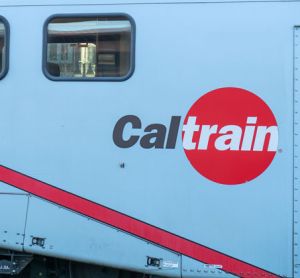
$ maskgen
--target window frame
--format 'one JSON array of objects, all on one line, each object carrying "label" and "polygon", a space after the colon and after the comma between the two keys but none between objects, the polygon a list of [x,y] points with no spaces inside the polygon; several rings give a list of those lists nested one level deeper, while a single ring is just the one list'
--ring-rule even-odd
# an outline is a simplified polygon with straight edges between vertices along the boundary
[{"label": "window frame", "polygon": [[[79,82],[77,81],[84,82],[86,81],[91,82],[112,82],[110,81],[116,82],[125,81],[129,79],[133,75],[135,68],[135,47],[136,27],[134,19],[129,15],[125,13],[77,13],[75,14],[54,14],[48,17],[45,22],[43,28],[43,42],[42,65],[42,69],[44,74],[49,80],[54,81],[74,81]],[[102,17],[124,17],[130,22],[131,26],[131,45],[130,49],[131,53],[130,58],[130,65],[128,73],[124,76],[118,77],[91,77],[93,78],[87,77],[84,78],[80,77],[57,77],[50,74],[47,69],[47,60],[48,38],[48,25],[53,19],[62,18],[77,18],[75,17],[81,18]]]},{"label": "window frame", "polygon": [[4,51],[5,59],[4,68],[2,72],[1,74],[0,72],[0,80],[4,78],[7,74],[9,69],[9,51],[10,43],[9,45],[10,37],[10,27],[9,23],[6,18],[0,15],[0,21],[4,24],[5,30],[5,53]]}]

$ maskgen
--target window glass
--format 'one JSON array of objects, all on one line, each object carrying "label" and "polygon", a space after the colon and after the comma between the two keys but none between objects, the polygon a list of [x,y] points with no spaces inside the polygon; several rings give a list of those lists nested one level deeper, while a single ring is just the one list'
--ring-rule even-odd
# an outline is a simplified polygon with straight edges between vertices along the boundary
[{"label": "window glass", "polygon": [[63,17],[55,17],[50,20],[47,25],[46,62],[46,73],[49,74],[51,79],[97,79],[123,79],[129,76],[133,68],[133,28],[131,20],[127,17],[123,16]]},{"label": "window glass", "polygon": [[3,20],[0,19],[0,78],[4,76],[7,69],[7,33],[7,29],[6,25]]}]

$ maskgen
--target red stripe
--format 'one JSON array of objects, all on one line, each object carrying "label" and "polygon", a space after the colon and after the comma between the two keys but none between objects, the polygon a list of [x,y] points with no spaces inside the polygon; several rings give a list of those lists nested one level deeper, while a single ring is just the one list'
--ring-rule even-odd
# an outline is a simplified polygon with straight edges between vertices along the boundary
[{"label": "red stripe", "polygon": [[281,277],[277,275],[247,263],[219,252],[166,231],[103,206],[40,181],[0,165],[0,180],[3,182],[42,198],[64,207],[94,219],[105,223],[144,239],[207,264],[223,265],[222,270],[240,277],[250,278],[257,277]]}]

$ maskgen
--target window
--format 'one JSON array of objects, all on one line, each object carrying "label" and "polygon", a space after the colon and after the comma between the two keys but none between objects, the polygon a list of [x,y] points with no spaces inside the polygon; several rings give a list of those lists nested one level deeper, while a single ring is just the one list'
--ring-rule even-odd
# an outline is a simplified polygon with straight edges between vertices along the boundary
[{"label": "window", "polygon": [[6,74],[8,70],[8,39],[9,27],[7,22],[4,18],[0,16],[0,79],[2,79]]},{"label": "window", "polygon": [[76,16],[53,16],[46,22],[44,31],[46,40],[44,47],[44,72],[47,77],[53,80],[85,80],[120,81],[129,78],[133,71],[134,51],[134,23],[132,19],[126,15],[91,15],[86,16],[82,15]]}]

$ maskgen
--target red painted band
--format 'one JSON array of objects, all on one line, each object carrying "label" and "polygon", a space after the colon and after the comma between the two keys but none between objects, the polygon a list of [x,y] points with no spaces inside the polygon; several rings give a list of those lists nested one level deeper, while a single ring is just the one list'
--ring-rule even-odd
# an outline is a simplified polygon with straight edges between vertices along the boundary
[{"label": "red painted band", "polygon": [[22,190],[71,210],[112,226],[136,236],[159,245],[204,263],[208,264],[223,265],[222,270],[237,276],[246,278],[261,277],[281,277],[277,275],[237,259],[184,238],[126,215],[68,192],[5,167],[0,165],[0,181]]}]

